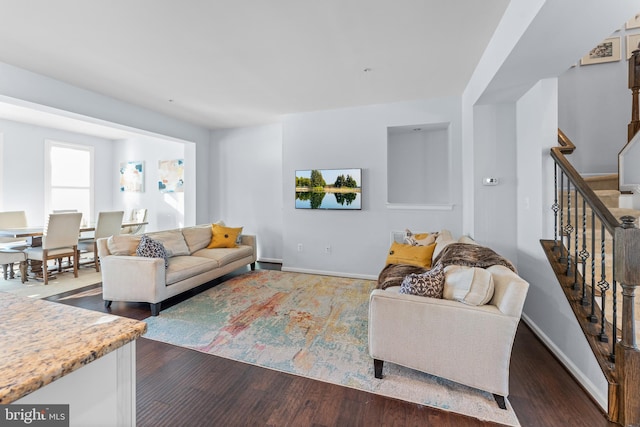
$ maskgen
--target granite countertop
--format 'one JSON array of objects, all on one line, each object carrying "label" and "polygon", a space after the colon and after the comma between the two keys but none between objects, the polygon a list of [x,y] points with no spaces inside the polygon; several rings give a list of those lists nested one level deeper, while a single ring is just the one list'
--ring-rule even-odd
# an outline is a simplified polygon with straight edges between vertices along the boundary
[{"label": "granite countertop", "polygon": [[15,401],[69,373],[74,371],[104,355],[136,339],[146,332],[147,326],[144,322],[47,301],[0,292],[0,404],[7,404]]}]

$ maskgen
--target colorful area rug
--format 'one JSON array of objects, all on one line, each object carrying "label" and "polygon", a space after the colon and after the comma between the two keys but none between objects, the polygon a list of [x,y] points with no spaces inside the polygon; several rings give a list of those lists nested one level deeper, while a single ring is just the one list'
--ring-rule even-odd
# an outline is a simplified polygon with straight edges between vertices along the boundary
[{"label": "colorful area rug", "polygon": [[383,380],[375,379],[373,372],[373,362],[368,353],[368,297],[375,285],[374,281],[275,271],[261,270],[238,276],[161,312],[159,316],[147,318],[148,332],[144,337],[255,365],[458,413],[481,419],[513,426],[520,425],[510,404],[507,411],[499,409],[491,394],[389,363],[385,363]]}]

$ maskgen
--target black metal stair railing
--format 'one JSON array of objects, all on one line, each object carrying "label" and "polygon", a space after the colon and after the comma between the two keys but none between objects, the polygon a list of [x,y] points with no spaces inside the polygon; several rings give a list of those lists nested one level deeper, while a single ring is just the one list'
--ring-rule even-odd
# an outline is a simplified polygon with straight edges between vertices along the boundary
[{"label": "black metal stair railing", "polygon": [[616,219],[567,159],[565,154],[570,154],[576,148],[559,129],[558,134],[559,146],[551,149],[551,157],[554,161],[554,201],[551,207],[554,217],[554,240],[541,241],[553,269],[586,338],[609,384],[607,416],[610,420],[626,426],[640,425],[640,383],[638,375],[640,371],[640,351],[636,341],[635,289],[640,286],[640,228],[636,227],[636,217],[626,216]]},{"label": "black metal stair railing", "polygon": [[617,331],[617,283],[613,280],[615,264],[613,249],[614,234],[605,227],[605,222],[595,214],[601,206],[592,206],[580,187],[564,171],[557,162],[554,169],[554,203],[551,208],[554,213],[554,249],[560,262],[566,265],[566,275],[573,278],[572,288],[580,298],[580,303],[587,308],[590,313],[586,320],[592,323],[599,323],[598,339],[604,343],[611,343],[609,357],[611,362],[615,361],[615,344],[619,336],[609,337],[605,323],[610,322],[612,326],[611,331]]}]

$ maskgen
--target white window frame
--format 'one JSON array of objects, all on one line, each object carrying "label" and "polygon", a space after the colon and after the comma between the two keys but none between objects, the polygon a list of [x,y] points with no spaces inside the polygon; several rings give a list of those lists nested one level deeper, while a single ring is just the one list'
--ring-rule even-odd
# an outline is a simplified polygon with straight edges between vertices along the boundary
[{"label": "white window frame", "polygon": [[[83,218],[83,221],[88,222],[93,218],[93,214],[95,210],[94,206],[95,192],[95,182],[94,178],[95,174],[94,164],[94,154],[95,150],[93,146],[78,144],[63,142],[52,140],[45,140],[44,171],[45,190],[44,193],[45,198],[44,202],[45,212],[45,224],[49,213],[52,212],[51,205],[52,194],[51,175],[52,170],[51,165],[51,148],[56,147],[86,151],[90,153],[90,185],[89,189],[90,193],[90,198],[88,218]],[[74,188],[83,189],[87,187],[65,187],[68,188]]]}]

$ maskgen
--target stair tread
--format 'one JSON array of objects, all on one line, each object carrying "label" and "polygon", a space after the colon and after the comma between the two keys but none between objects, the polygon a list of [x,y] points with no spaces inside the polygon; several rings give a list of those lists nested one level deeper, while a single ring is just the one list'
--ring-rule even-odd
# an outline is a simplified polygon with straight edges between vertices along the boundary
[{"label": "stair tread", "polygon": [[618,196],[621,194],[620,191],[616,190],[608,189],[603,189],[599,190],[594,190],[594,193],[600,197],[613,196]]}]

